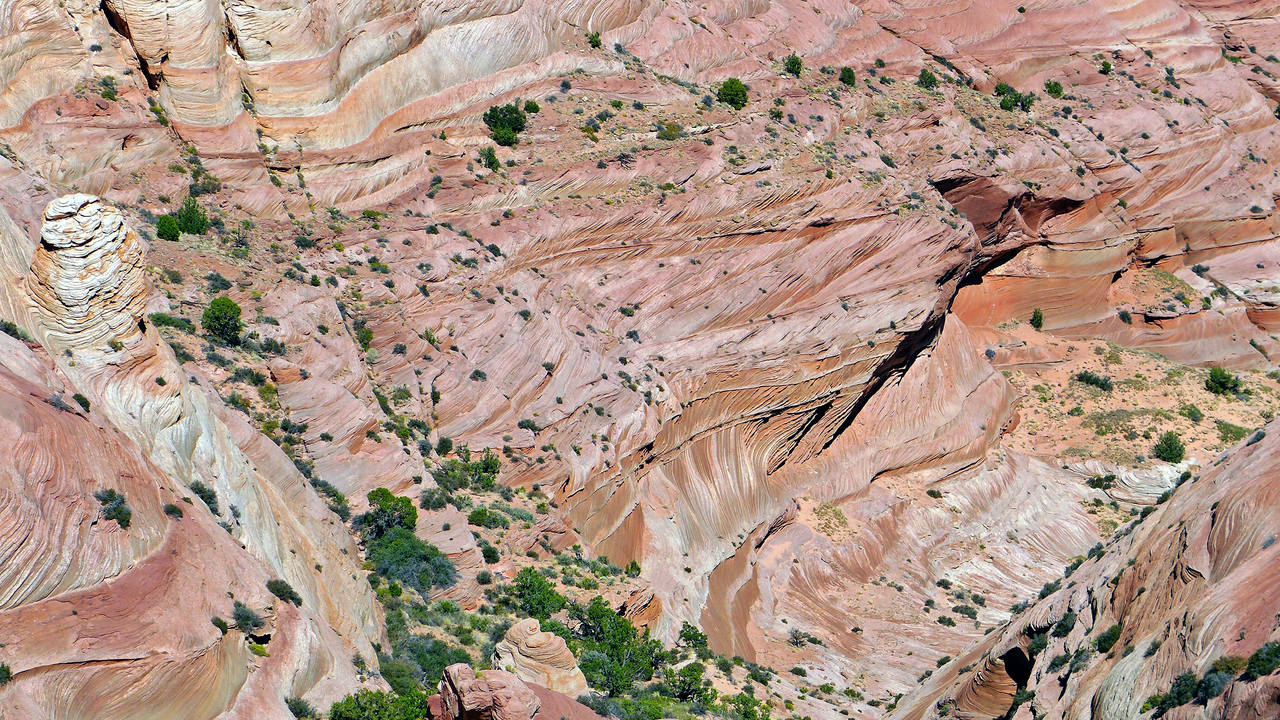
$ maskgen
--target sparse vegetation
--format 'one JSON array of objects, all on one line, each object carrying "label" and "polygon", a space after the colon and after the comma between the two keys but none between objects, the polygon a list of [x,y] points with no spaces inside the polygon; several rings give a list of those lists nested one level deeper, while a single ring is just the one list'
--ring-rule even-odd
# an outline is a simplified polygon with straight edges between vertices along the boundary
[{"label": "sparse vegetation", "polygon": [[114,489],[104,489],[94,493],[94,497],[98,500],[102,507],[102,517],[107,520],[113,520],[123,529],[127,529],[131,523],[132,512],[126,501],[124,496]]}]

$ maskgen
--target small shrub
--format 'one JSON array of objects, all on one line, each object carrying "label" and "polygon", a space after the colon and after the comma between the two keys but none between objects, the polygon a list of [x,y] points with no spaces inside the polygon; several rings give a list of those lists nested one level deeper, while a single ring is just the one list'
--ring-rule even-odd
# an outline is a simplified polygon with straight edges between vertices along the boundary
[{"label": "small shrub", "polygon": [[586,34],[586,37],[591,48],[598,49],[602,47],[602,40],[599,32],[594,31]]},{"label": "small shrub", "polygon": [[1100,389],[1109,392],[1113,389],[1113,383],[1110,377],[1101,375],[1088,370],[1084,370],[1076,374],[1074,379],[1084,384],[1092,386]]},{"label": "small shrub", "polygon": [[1043,326],[1044,320],[1043,311],[1039,308],[1035,308],[1030,319],[1030,325],[1037,330],[1041,330]]},{"label": "small shrub", "polygon": [[721,84],[717,91],[717,100],[739,110],[747,104],[748,100],[748,88],[740,79],[731,77]]},{"label": "small shrub", "polygon": [[0,686],[7,685],[12,679],[13,675],[10,666],[4,663],[0,663]]},{"label": "small shrub", "polygon": [[253,610],[243,603],[237,600],[233,606],[233,622],[236,628],[247,635],[259,629],[265,625],[265,621]]},{"label": "small shrub", "polygon": [[197,480],[191,483],[190,488],[196,495],[208,508],[214,515],[219,515],[219,508],[217,495],[214,489]]},{"label": "small shrub", "polygon": [[168,503],[163,506],[163,512],[168,516],[176,519],[180,519],[184,517],[183,511],[177,504]]},{"label": "small shrub", "polygon": [[1049,80],[1044,83],[1045,92],[1049,95],[1055,98],[1061,98],[1063,93],[1063,88],[1060,82],[1053,80]]},{"label": "small shrub", "polygon": [[1097,650],[1101,653],[1109,652],[1119,639],[1121,632],[1121,627],[1118,623],[1108,628],[1099,635],[1095,642]]},{"label": "small shrub", "polygon": [[1178,434],[1172,431],[1167,431],[1162,435],[1152,451],[1153,456],[1161,460],[1171,463],[1177,463],[1183,460],[1185,452],[1185,447]]},{"label": "small shrub", "polygon": [[1241,676],[1241,680],[1250,681],[1270,675],[1280,668],[1280,642],[1273,641],[1265,644],[1252,654],[1248,660]]},{"label": "small shrub", "polygon": [[289,602],[296,606],[302,606],[302,599],[286,580],[279,579],[267,580],[266,587],[271,593],[282,600]]},{"label": "small shrub", "polygon": [[931,90],[937,87],[939,80],[928,68],[922,68],[919,74],[917,82],[919,86],[927,90]]},{"label": "small shrub", "polygon": [[176,218],[168,214],[160,216],[157,220],[156,227],[156,236],[162,240],[175,241],[179,239],[180,235],[179,227]]},{"label": "small shrub", "polygon": [[309,703],[305,700],[299,697],[288,697],[285,701],[287,707],[292,715],[300,720],[307,718],[315,718],[319,716],[317,710]]},{"label": "small shrub", "polygon": [[94,497],[100,502],[104,519],[113,520],[123,529],[127,529],[130,524],[132,512],[126,503],[125,497],[114,489],[107,489],[94,492]]},{"label": "small shrub", "polygon": [[202,326],[208,334],[228,345],[238,345],[242,324],[240,319],[241,311],[239,306],[229,298],[224,296],[213,299],[202,315]]},{"label": "small shrub", "polygon": [[797,77],[803,72],[803,62],[800,57],[793,53],[785,57],[783,61],[784,71]]},{"label": "small shrub", "polygon": [[843,84],[851,87],[856,85],[856,76],[854,70],[851,68],[846,66],[841,68],[839,76],[839,81]]},{"label": "small shrub", "polygon": [[1239,394],[1243,386],[1239,377],[1220,367],[1213,367],[1205,381],[1205,388],[1211,392],[1218,395]]}]

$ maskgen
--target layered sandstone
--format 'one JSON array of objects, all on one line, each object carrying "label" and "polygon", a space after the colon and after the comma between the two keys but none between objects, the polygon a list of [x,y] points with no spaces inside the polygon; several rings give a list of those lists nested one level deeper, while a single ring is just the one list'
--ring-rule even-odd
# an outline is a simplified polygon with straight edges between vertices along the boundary
[{"label": "layered sandstone", "polygon": [[587,682],[572,653],[567,647],[563,639],[552,633],[541,631],[539,621],[529,618],[516,623],[509,628],[504,638],[496,645],[492,662],[493,666],[507,671],[524,681],[536,683],[556,692],[575,698],[587,692]]}]

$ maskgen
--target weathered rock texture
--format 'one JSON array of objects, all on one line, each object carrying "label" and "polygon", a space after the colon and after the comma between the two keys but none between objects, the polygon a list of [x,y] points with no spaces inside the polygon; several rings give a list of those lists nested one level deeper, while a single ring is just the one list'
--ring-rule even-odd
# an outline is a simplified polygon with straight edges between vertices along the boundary
[{"label": "weathered rock texture", "polygon": [[476,671],[466,664],[455,664],[446,668],[439,688],[443,710],[442,717],[451,720],[531,720],[537,713],[541,704],[540,698],[513,674],[499,670]]},{"label": "weathered rock texture", "polygon": [[[189,717],[214,717],[226,713],[286,717],[281,691],[333,700],[355,682],[351,653],[373,656],[370,642],[379,638],[378,618],[368,587],[344,581],[356,572],[354,545],[281,453],[187,378],[145,317],[144,245],[118,212],[92,196],[72,195],[51,202],[26,281],[9,295],[27,300],[29,325],[43,347],[11,349],[13,371],[29,378],[33,367],[56,384],[32,388],[11,377],[6,416],[19,423],[5,433],[7,470],[11,543],[4,543],[6,612],[0,618],[8,662],[25,681],[6,689],[5,711],[16,717],[133,717],[179,713]],[[231,614],[228,593],[273,613],[271,657],[252,669],[242,634],[222,636],[207,619]],[[134,510],[129,529],[99,518],[95,491],[111,488],[123,493]],[[266,580],[285,578],[304,599],[299,609],[275,600],[265,589]],[[222,503],[219,517],[189,499],[194,480],[214,488]],[[109,464],[86,475],[83,468],[105,457],[126,465],[113,472]],[[91,415],[70,404],[74,392],[89,400]],[[161,511],[165,503],[183,509],[179,522]],[[104,635],[91,655],[79,640]],[[138,627],[121,626],[121,615]]]},{"label": "weathered rock texture", "polygon": [[551,633],[542,631],[538,620],[530,618],[517,622],[509,628],[504,638],[496,645],[492,662],[494,667],[508,671],[524,681],[538,684],[572,698],[576,698],[587,691],[587,682],[573,655],[562,638]]},{"label": "weathered rock texture", "polygon": [[[1273,422],[1258,442],[1240,445],[1220,457],[1211,468],[1178,487],[1169,501],[1104,546],[1102,555],[1087,560],[1060,588],[1015,617],[1003,630],[982,640],[957,660],[973,670],[956,673],[954,662],[890,716],[903,718],[942,717],[945,707],[953,718],[989,718],[1008,708],[1016,685],[1035,690],[1034,711],[1049,717],[1137,718],[1147,697],[1167,692],[1175,676],[1190,671],[1201,677],[1215,660],[1228,655],[1246,657],[1278,635],[1275,619],[1280,611],[1280,580],[1274,570],[1280,548],[1274,546],[1280,502],[1276,479],[1280,469],[1280,429]],[[1251,682],[1235,679],[1222,694],[1203,705],[1191,703],[1168,714],[1179,718],[1270,717],[1280,713],[1280,679],[1271,674]],[[1120,633],[1111,652],[1099,653],[1095,647],[1100,634],[1118,624]],[[1034,655],[1028,649],[1032,635],[1048,633],[1049,646]],[[1068,633],[1049,632],[1069,613],[1077,619]],[[1050,669],[1053,658],[1063,654],[1082,660]]]}]

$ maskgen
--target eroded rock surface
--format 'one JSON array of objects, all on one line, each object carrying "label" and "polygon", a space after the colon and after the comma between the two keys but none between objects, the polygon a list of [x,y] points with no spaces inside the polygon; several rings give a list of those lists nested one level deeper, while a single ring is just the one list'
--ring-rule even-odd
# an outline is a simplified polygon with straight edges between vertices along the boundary
[{"label": "eroded rock surface", "polygon": [[572,653],[559,636],[541,630],[538,620],[530,618],[516,623],[509,628],[504,638],[496,645],[492,663],[494,667],[508,671],[524,681],[538,684],[574,699],[587,691],[587,682]]}]

